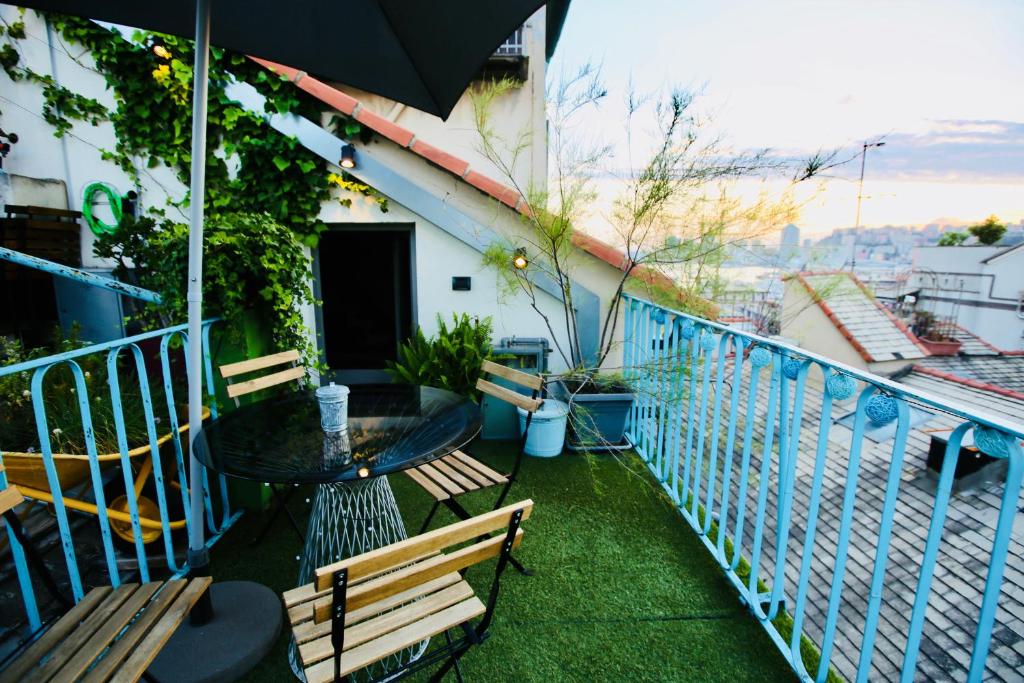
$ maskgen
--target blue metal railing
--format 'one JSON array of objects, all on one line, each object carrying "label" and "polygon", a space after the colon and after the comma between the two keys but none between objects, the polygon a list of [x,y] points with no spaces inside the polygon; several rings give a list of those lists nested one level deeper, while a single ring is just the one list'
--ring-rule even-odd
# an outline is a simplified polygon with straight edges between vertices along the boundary
[{"label": "blue metal railing", "polygon": [[[885,679],[915,680],[931,613],[937,566],[944,576],[958,569],[944,542],[957,464],[968,433],[983,453],[1007,462],[996,488],[1002,488],[985,541],[989,549],[970,558],[985,568],[972,601],[971,631],[964,634],[963,657],[946,667],[970,681],[980,681],[985,671],[1024,473],[1024,427],[800,349],[626,296],[623,365],[636,393],[628,425],[628,438],[802,681],[825,681],[833,670],[852,680]],[[911,406],[931,412],[950,429],[935,491],[923,494],[908,463],[908,442],[913,431]],[[896,429],[891,441],[864,441],[867,433],[885,419],[894,419]],[[849,412],[838,404],[857,395],[851,428],[834,429],[833,412]],[[820,654],[817,664],[803,652],[809,641]],[[878,657],[880,637],[885,639],[886,657]],[[927,534],[906,533],[916,525]]]},{"label": "blue metal railing", "polygon": [[[134,557],[141,582],[150,581],[150,549],[147,553],[144,532],[162,537],[163,563],[171,574],[181,576],[189,569],[178,559],[171,532],[177,527],[190,527],[189,485],[182,434],[186,425],[179,425],[172,344],[177,337],[187,349],[187,325],[178,325],[0,368],[0,378],[21,374],[30,379],[30,394],[40,452],[15,454],[9,450],[17,445],[0,444],[0,465],[4,465],[4,448],[8,449],[7,473],[0,468],[0,489],[8,487],[8,475],[26,477],[26,467],[44,468],[48,487],[44,490],[12,481],[27,497],[52,505],[61,541],[67,580],[76,603],[85,593],[68,508],[94,515],[98,522],[107,583],[118,586],[122,580],[118,559],[125,560],[125,551],[115,552],[110,520],[120,524],[121,536],[134,538]],[[86,455],[70,456],[54,452],[45,398],[48,372],[61,366],[71,370]],[[212,533],[206,544],[211,546],[241,515],[230,508],[225,479],[219,475],[216,490],[221,518],[217,521],[210,483],[204,471],[203,492],[206,505],[206,523]],[[41,625],[40,611],[23,549],[9,527],[7,533],[30,629],[35,632]],[[91,401],[109,393],[118,449],[116,454],[98,454]],[[145,445],[129,444],[123,403],[122,381],[137,382],[146,433]],[[142,342],[159,340],[159,362],[165,400],[163,410],[154,405]],[[121,466],[127,514],[109,507],[102,468],[107,465]],[[92,394],[79,361],[89,356],[101,358],[106,353],[107,385]],[[210,330],[215,320],[203,322],[203,367],[211,416],[217,417],[210,346]],[[140,482],[147,481],[151,471],[156,498],[157,519],[140,511]],[[88,473],[82,481],[62,481],[62,468],[84,461],[88,463]],[[171,495],[180,495],[182,507],[179,520],[172,520]],[[161,445],[169,442],[174,457],[169,464],[161,458]],[[132,464],[133,456],[147,462]],[[173,481],[167,477],[172,470],[177,474]],[[96,533],[89,528],[76,533]],[[16,458],[20,468],[11,468]]]}]

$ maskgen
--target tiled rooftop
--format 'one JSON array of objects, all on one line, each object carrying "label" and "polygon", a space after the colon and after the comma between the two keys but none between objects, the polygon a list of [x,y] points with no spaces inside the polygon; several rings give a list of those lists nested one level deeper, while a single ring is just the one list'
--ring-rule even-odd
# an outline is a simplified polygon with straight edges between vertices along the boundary
[{"label": "tiled rooftop", "polygon": [[[927,680],[952,681],[965,679],[1002,490],[1001,483],[956,493],[950,504],[924,629],[917,674]],[[936,478],[925,466],[932,431],[952,430],[960,420],[938,412],[910,431],[901,478],[871,680],[898,679],[928,526],[933,513]],[[878,443],[864,438],[853,524],[832,664],[841,675],[854,680],[870,590],[884,495],[892,459],[893,439]],[[839,535],[840,518],[846,487],[852,430],[834,423],[830,431],[810,580],[804,633],[818,644],[822,638]],[[831,416],[821,416],[822,393],[808,382],[792,506],[793,520],[785,568],[785,596],[795,601],[803,551],[819,426],[855,411],[853,400],[833,406]],[[1024,665],[1024,537],[1018,532],[1012,539],[986,680],[1019,681]],[[1000,396],[919,373],[911,373],[901,382],[944,397],[953,404],[1019,421],[1024,413],[1024,401]],[[767,532],[758,575],[769,584],[775,568],[775,535]],[[754,431],[756,443],[764,443],[768,381],[760,382]],[[771,526],[778,512],[777,477],[773,471],[766,518]],[[756,486],[751,486],[744,502],[748,520],[756,513]],[[753,557],[750,531],[740,541],[744,557]],[[741,405],[746,405],[749,378],[742,381]],[[751,470],[760,471],[760,452],[755,448]],[[733,470],[732,495],[738,495],[738,470]],[[741,433],[746,415],[739,415],[737,433]],[[727,528],[732,529],[737,517],[731,511]],[[1024,513],[1018,513],[1018,522],[1024,526]]]},{"label": "tiled rooftop", "polygon": [[906,327],[878,302],[852,273],[839,272],[823,274],[802,274],[795,276],[815,297],[819,305],[868,362],[922,358],[927,354]]},{"label": "tiled rooftop", "polygon": [[[958,378],[1014,392],[1024,398],[1024,355],[989,355],[981,356],[930,357],[919,360],[918,365],[925,369],[948,374]],[[1020,419],[1024,414],[1022,410],[1016,417]]]},{"label": "tiled rooftop", "polygon": [[954,325],[951,337],[961,342],[961,347],[959,351],[960,355],[977,356],[986,356],[999,355],[1002,351],[972,332],[958,325]]}]

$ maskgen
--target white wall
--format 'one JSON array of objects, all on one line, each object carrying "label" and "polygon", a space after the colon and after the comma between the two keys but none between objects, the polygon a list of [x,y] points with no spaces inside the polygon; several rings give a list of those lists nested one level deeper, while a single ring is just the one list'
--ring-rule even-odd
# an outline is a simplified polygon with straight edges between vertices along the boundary
[{"label": "white wall", "polygon": [[[135,189],[140,195],[140,207],[165,207],[167,197],[183,198],[186,189],[166,167],[147,169],[144,164],[139,164],[143,179],[142,187],[135,187],[127,174],[114,164],[103,160],[101,149],[114,149],[116,142],[112,124],[105,122],[95,126],[75,121],[72,130],[61,140],[53,136],[54,129],[41,117],[43,102],[42,88],[26,81],[13,82],[0,70],[0,129],[18,134],[19,140],[5,160],[4,167],[8,173],[43,179],[53,178],[65,182],[67,189],[67,208],[81,211],[84,188],[92,182],[108,182],[122,193]],[[82,50],[73,51],[75,60],[66,52],[62,41],[55,39],[52,60],[47,35],[46,23],[32,10],[23,15],[27,37],[17,43],[22,63],[40,74],[54,75],[59,83],[82,95],[96,99],[109,108],[116,107],[112,92],[107,89],[104,77],[95,70],[95,64],[89,54],[80,54]],[[93,233],[82,223],[82,261],[85,268],[113,267],[92,255]],[[0,14],[9,24],[20,18],[15,7],[0,4]],[[97,204],[94,210],[97,217],[112,223],[108,208]],[[175,215],[177,210],[169,209],[170,215]],[[181,221],[188,217],[180,214]]]},{"label": "white wall", "polygon": [[947,301],[921,301],[917,307],[944,316],[955,316],[958,324],[999,348],[1006,350],[1024,350],[1024,321],[1018,313],[1017,305],[1024,290],[1024,249],[1018,249],[988,263],[983,261],[1005,250],[1005,247],[971,246],[953,247],[917,247],[912,252],[914,270],[909,284],[913,288],[922,288],[922,295],[935,294],[936,284],[939,298],[958,300],[960,305]]},{"label": "white wall", "polygon": [[868,370],[868,364],[848,339],[840,331],[811,297],[804,286],[795,279],[788,279],[785,284],[781,317],[782,321],[781,335],[802,348],[862,370]]},{"label": "white wall", "polygon": [[[526,296],[521,293],[507,296],[500,294],[499,275],[494,269],[485,266],[478,251],[455,238],[434,224],[393,201],[389,202],[388,213],[381,212],[374,201],[367,198],[355,197],[351,208],[343,207],[335,201],[324,202],[319,218],[327,223],[414,223],[416,310],[414,324],[419,325],[428,337],[437,333],[437,314],[448,320],[454,313],[493,318],[494,342],[508,335],[552,338],[540,316],[532,309]],[[544,313],[556,322],[561,314],[561,303],[546,292],[539,292],[538,303]],[[467,292],[451,291],[451,277],[457,275],[472,276],[472,289]],[[550,369],[557,372],[566,368],[556,351],[549,356]],[[308,321],[314,319],[311,305],[304,313]]]},{"label": "white wall", "polygon": [[[509,335],[552,337],[546,326],[523,293],[501,295],[498,273],[484,266],[479,252],[392,200],[389,213],[382,214],[373,201],[354,194],[352,208],[344,208],[335,201],[324,202],[320,217],[324,222],[397,222],[415,224],[417,322],[428,335],[436,332],[436,316],[462,312],[493,318],[495,339]],[[0,73],[0,92],[19,106],[0,100],[0,126],[22,137],[6,161],[9,172],[37,178],[57,177],[67,183],[71,208],[80,208],[84,186],[93,181],[107,181],[123,192],[132,189],[128,176],[113,164],[102,160],[100,149],[112,149],[116,142],[111,124],[92,125],[76,123],[64,142],[53,137],[52,128],[41,119],[42,95],[37,85],[12,82]],[[464,182],[384,139],[373,141],[374,153],[409,179],[445,199],[449,205],[515,244],[523,228],[518,215]],[[546,155],[544,131],[544,10],[530,18],[525,35],[530,62],[530,76],[523,89],[507,96],[498,106],[498,117],[506,135],[527,125],[540,132],[531,145],[528,165],[516,169],[524,186],[535,176],[543,177]],[[478,171],[503,180],[474,150],[477,135],[471,121],[471,105],[465,96],[448,123],[408,108],[399,113],[399,123],[410,127],[427,126],[421,138],[453,153],[465,156]],[[80,56],[81,66],[64,53],[58,41],[55,56],[59,80],[113,108],[114,100],[88,54]],[[585,254],[578,254],[577,281],[600,296],[602,320],[618,280],[619,271]],[[165,207],[167,197],[181,198],[187,190],[167,168],[143,169],[140,191],[142,207]],[[45,24],[32,11],[25,14],[27,37],[19,46],[27,63],[39,73],[52,73]],[[540,290],[537,303],[554,324],[563,344],[560,301]],[[86,267],[103,267],[92,255],[92,233],[83,226],[83,262]],[[473,280],[471,292],[452,292],[451,276],[468,274]],[[0,5],[0,14],[9,21],[17,19],[16,9]],[[621,365],[621,344],[617,344],[607,366]],[[558,371],[566,366],[555,352],[550,357],[551,370]],[[311,306],[303,312],[310,329],[314,329],[314,312]],[[169,207],[170,216],[185,221],[187,216]],[[616,337],[621,339],[622,325],[620,317]]]},{"label": "white wall", "polygon": [[[547,164],[545,94],[546,65],[545,60],[545,33],[546,11],[542,6],[524,25],[524,51],[528,58],[528,79],[518,88],[493,102],[491,122],[495,131],[510,142],[525,132],[532,144],[517,160],[513,175],[516,184],[525,192],[532,187],[546,186]],[[469,162],[472,169],[507,184],[507,175],[493,165],[480,151],[470,94],[463,95],[446,121],[383,97],[337,83],[331,84],[360,100],[364,107],[414,132],[421,139]]]}]

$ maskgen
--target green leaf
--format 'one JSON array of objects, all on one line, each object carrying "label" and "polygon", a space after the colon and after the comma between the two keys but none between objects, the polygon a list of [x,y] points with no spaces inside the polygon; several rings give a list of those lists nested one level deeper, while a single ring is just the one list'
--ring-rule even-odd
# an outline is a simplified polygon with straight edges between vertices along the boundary
[{"label": "green leaf", "polygon": [[292,162],[290,160],[286,159],[279,155],[275,155],[272,159],[272,161],[279,171],[283,171],[290,167]]}]

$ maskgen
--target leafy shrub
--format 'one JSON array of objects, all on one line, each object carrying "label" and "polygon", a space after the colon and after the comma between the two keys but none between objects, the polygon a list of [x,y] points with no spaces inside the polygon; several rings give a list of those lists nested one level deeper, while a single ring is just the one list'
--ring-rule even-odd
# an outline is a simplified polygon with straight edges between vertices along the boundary
[{"label": "leafy shrub", "polygon": [[972,226],[968,229],[971,234],[976,237],[981,244],[986,245],[994,245],[1002,238],[1006,231],[1005,225],[999,222],[999,218],[994,215],[990,215],[986,220],[981,223]]},{"label": "leafy shrub", "polygon": [[[298,348],[311,360],[313,353],[300,308],[303,303],[313,302],[310,261],[293,232],[267,214],[239,213],[208,216],[204,229],[204,263],[203,267],[204,317],[219,315],[227,321],[229,330],[239,331],[243,315],[252,312],[260,314],[270,325],[274,346],[279,349]],[[96,256],[118,260],[115,276],[161,294],[164,300],[161,305],[148,305],[140,316],[147,327],[158,328],[185,321],[187,314],[188,225],[167,221],[157,224],[148,217],[120,227],[116,233],[99,237],[94,248]]]},{"label": "leafy shrub", "polygon": [[472,318],[465,313],[460,316],[453,313],[453,326],[449,328],[439,313],[437,317],[439,331],[436,337],[427,339],[420,328],[401,346],[397,363],[389,361],[387,371],[395,383],[433,386],[449,390],[461,395],[479,397],[475,387],[480,371],[482,361],[491,357],[492,318]]}]

